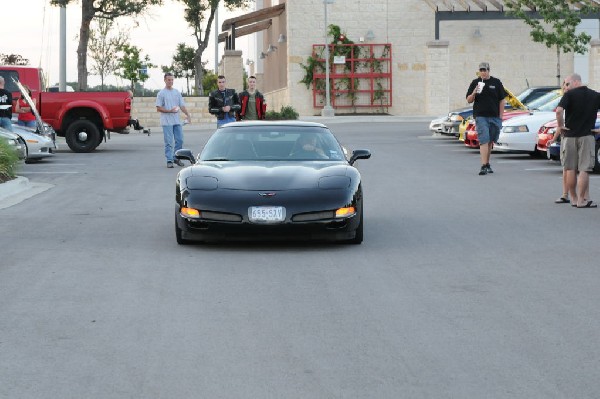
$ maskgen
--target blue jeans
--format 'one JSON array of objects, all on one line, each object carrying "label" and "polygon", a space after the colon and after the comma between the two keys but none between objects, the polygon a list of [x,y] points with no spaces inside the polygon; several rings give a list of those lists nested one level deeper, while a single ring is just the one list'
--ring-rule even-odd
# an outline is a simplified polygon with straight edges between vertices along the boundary
[{"label": "blue jeans", "polygon": [[502,122],[501,118],[497,117],[476,117],[476,127],[478,138],[479,144],[487,144],[491,142],[495,143],[498,141],[501,128],[502,128]]},{"label": "blue jeans", "polygon": [[217,119],[217,127],[220,127],[225,124],[236,121],[236,119],[227,114],[226,113],[224,119]]},{"label": "blue jeans", "polygon": [[182,148],[183,144],[183,134],[182,125],[178,124],[179,125],[164,125],[162,126],[164,138],[164,151],[167,162],[174,162],[174,153],[178,150]]},{"label": "blue jeans", "polygon": [[37,123],[36,122],[35,120],[30,121],[26,121],[18,120],[17,123],[19,126],[23,126],[28,127],[35,128]]},{"label": "blue jeans", "polygon": [[13,132],[12,123],[11,118],[5,117],[0,117],[0,127],[4,128],[12,132]]}]

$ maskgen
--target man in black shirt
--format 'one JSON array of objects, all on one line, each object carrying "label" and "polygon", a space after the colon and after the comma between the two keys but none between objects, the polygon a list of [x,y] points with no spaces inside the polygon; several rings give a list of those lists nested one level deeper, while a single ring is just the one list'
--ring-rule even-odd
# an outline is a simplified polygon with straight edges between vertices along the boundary
[{"label": "man in black shirt", "polygon": [[504,111],[506,94],[502,82],[497,78],[490,76],[490,67],[488,62],[483,62],[479,64],[479,78],[473,80],[468,89],[466,96],[468,103],[474,103],[473,109],[480,148],[480,156],[482,165],[478,175],[485,175],[493,172],[489,163],[491,151],[493,147],[493,143],[497,142],[502,125],[502,119]]},{"label": "man in black shirt", "polygon": [[236,121],[236,113],[241,110],[238,94],[232,89],[227,89],[225,76],[219,75],[217,79],[217,83],[218,89],[209,93],[209,112],[217,117],[217,127],[220,127],[228,123]]},{"label": "man in black shirt", "polygon": [[[589,194],[589,174],[593,169],[595,162],[595,139],[593,131],[598,111],[600,107],[600,93],[582,85],[581,78],[579,74],[572,74],[564,80],[569,89],[562,97],[556,110],[557,124],[556,132],[554,136],[563,135],[561,150],[561,157],[563,161],[563,167],[566,172],[567,185],[571,194],[571,203],[578,208],[596,208],[597,204],[588,198]],[[563,120],[563,110],[566,114]]]},{"label": "man in black shirt", "polygon": [[4,78],[0,75],[0,126],[10,131],[13,131],[12,126],[12,94],[4,88],[5,84]]}]

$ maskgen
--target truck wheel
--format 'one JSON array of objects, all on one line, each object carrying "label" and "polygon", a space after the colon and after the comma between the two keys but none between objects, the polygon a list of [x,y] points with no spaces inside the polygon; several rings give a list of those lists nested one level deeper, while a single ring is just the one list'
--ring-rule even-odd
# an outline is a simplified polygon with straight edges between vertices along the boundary
[{"label": "truck wheel", "polygon": [[598,139],[596,140],[595,149],[595,162],[593,170],[596,173],[600,173],[600,139]]},{"label": "truck wheel", "polygon": [[88,120],[83,119],[72,122],[66,132],[66,142],[71,150],[78,153],[84,153],[93,151],[100,143],[101,137],[98,127],[95,124]]}]

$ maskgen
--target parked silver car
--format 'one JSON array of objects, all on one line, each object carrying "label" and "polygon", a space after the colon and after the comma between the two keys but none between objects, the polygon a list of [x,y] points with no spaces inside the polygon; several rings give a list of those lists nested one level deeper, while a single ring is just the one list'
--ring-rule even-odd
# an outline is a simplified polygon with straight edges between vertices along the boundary
[{"label": "parked silver car", "polygon": [[57,150],[56,141],[56,134],[53,128],[48,124],[43,122],[35,105],[22,85],[17,81],[15,81],[23,97],[27,102],[36,118],[36,128],[31,128],[18,125],[14,114],[12,128],[14,133],[20,136],[24,141],[26,148],[25,161],[26,163],[38,161],[43,158],[53,156]]},{"label": "parked silver car", "polygon": [[1,127],[0,128],[0,139],[5,140],[9,145],[9,146],[13,147],[15,151],[18,155],[21,160],[26,159],[26,147],[25,143],[22,138],[18,135],[7,130]]},{"label": "parked silver car", "polygon": [[46,157],[54,156],[57,149],[56,144],[54,140],[55,134],[51,126],[47,125],[44,125],[44,133],[42,134],[38,133],[38,130],[34,128],[30,128],[13,124],[13,132],[23,140],[25,147],[25,162],[27,163],[34,162]]}]

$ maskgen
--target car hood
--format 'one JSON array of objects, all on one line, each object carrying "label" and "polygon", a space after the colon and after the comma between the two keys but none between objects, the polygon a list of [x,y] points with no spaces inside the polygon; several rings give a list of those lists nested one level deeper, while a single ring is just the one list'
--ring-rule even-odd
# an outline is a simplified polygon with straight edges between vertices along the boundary
[{"label": "car hood", "polygon": [[237,190],[271,190],[276,191],[323,188],[327,189],[346,188],[350,186],[352,172],[356,169],[343,162],[322,162],[318,161],[302,162],[269,162],[257,164],[256,162],[234,161],[220,162],[204,162],[192,166],[181,171],[182,177],[186,178],[186,184],[191,190],[196,185],[211,185],[211,180],[215,182],[215,188]]},{"label": "car hood", "polygon": [[549,121],[556,118],[555,112],[545,111],[537,111],[530,114],[515,117],[504,121],[503,126],[512,126],[529,125],[533,124],[540,125]]}]

